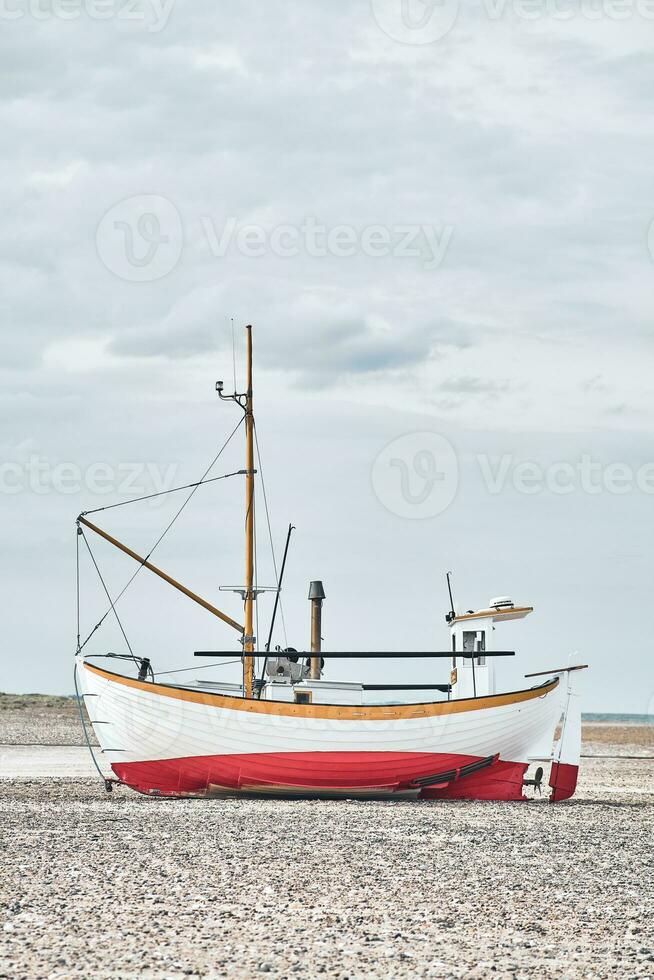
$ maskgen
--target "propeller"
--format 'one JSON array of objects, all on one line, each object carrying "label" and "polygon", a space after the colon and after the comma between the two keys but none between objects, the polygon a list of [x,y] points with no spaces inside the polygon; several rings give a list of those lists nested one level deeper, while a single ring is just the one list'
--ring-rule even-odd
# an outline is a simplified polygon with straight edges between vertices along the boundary
[{"label": "propeller", "polygon": [[544,773],[543,768],[539,766],[536,770],[534,777],[523,780],[523,785],[528,786],[532,786],[538,791],[539,795],[542,795],[542,782]]}]

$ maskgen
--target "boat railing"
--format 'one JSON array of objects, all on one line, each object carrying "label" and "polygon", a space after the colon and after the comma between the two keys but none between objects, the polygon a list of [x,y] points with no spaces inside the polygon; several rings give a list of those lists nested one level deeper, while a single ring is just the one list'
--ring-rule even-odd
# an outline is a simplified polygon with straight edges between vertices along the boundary
[{"label": "boat railing", "polygon": [[[438,658],[442,659],[449,658],[475,659],[482,655],[486,657],[504,657],[515,656],[515,651],[491,651],[486,650],[473,652],[449,651],[426,651],[404,652],[393,651],[389,652],[383,651],[329,652],[320,651],[321,658],[344,659],[409,659],[418,658],[425,659]],[[233,656],[235,651],[194,651],[194,657],[216,657]],[[302,652],[297,651],[298,658],[311,657],[311,653],[306,651]]]}]

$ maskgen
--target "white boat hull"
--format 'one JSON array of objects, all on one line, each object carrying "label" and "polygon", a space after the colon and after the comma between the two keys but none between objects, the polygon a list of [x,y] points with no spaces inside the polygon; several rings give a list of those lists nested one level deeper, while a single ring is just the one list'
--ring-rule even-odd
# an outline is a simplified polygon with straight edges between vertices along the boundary
[{"label": "white boat hull", "polygon": [[555,727],[562,710],[562,693],[558,676],[530,690],[473,699],[425,704],[374,706],[299,704],[251,700],[135,680],[80,662],[80,676],[87,709],[104,756],[120,781],[141,792],[157,795],[204,796],[238,793],[272,793],[339,796],[410,795],[435,798],[522,799],[523,778],[530,759],[551,753]]}]

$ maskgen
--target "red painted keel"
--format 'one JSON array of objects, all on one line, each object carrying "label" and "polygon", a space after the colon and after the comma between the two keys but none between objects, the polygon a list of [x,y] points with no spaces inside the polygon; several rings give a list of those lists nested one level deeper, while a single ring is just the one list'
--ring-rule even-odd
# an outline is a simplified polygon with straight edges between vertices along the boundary
[{"label": "red painted keel", "polygon": [[[354,795],[358,792],[399,792],[412,789],[415,781],[446,772],[480,761],[479,756],[433,753],[372,752],[293,752],[203,756],[164,760],[113,764],[113,771],[123,783],[142,793],[171,796],[202,796],[221,790],[247,792],[330,792]],[[497,761],[486,768],[459,778],[458,773],[447,783],[424,788],[419,792],[422,798],[462,798],[492,800],[522,799],[522,781],[527,764]]]},{"label": "red painted keel", "polygon": [[579,767],[575,765],[554,762],[552,765],[550,776],[549,784],[552,789],[550,796],[550,802],[558,802],[572,797],[576,788]]}]

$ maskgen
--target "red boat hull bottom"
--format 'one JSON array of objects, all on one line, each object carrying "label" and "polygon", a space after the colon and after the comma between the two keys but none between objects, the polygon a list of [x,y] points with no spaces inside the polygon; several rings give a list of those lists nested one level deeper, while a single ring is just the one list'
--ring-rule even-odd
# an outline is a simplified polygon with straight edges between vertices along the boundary
[{"label": "red boat hull bottom", "polygon": [[[142,793],[169,796],[210,796],[227,792],[293,794],[323,794],[349,796],[379,794],[412,793],[428,799],[455,798],[486,800],[518,800],[523,798],[522,787],[527,764],[496,759],[475,772],[459,775],[460,768],[485,761],[478,756],[437,753],[368,752],[343,751],[339,752],[305,752],[214,755],[114,764],[112,769],[121,782]],[[448,779],[431,785],[421,785],[420,781],[447,774]]]}]

